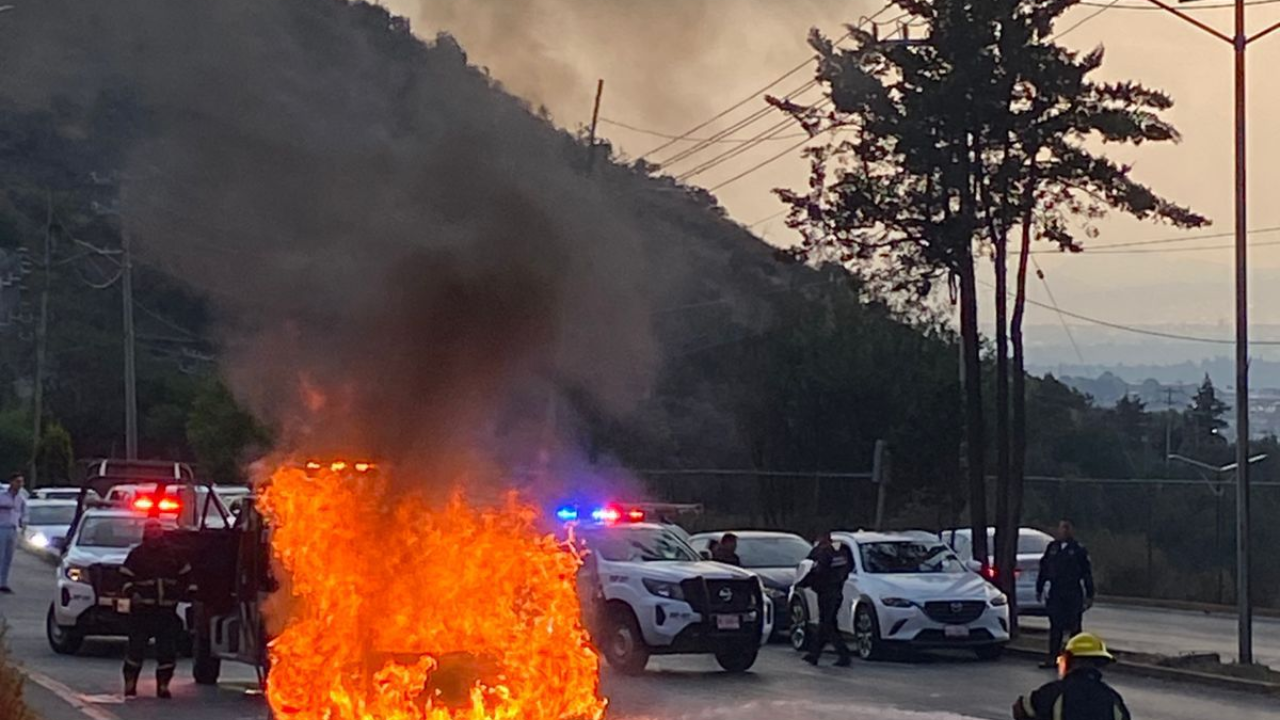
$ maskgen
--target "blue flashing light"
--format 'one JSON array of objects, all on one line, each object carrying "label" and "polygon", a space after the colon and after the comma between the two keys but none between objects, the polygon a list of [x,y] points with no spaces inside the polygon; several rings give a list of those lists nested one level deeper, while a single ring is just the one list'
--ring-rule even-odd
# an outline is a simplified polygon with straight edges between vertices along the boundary
[{"label": "blue flashing light", "polygon": [[578,511],[576,507],[570,506],[560,507],[556,512],[556,517],[563,522],[569,522],[577,520],[578,516]]}]

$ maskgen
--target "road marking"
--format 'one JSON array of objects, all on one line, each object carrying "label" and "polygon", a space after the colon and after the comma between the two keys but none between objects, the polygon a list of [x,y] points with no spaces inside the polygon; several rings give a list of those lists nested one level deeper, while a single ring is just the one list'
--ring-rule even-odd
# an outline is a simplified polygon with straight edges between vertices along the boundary
[{"label": "road marking", "polygon": [[82,696],[64,684],[42,673],[27,669],[20,670],[31,680],[54,694],[80,712],[91,720],[121,720],[117,715],[88,703]]}]

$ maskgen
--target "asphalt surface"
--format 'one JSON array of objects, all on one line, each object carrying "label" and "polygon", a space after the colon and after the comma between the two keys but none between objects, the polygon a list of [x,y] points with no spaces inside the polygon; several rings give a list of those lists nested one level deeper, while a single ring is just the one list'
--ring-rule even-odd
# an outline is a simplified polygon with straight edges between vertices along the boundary
[{"label": "asphalt surface", "polygon": [[[1237,659],[1237,617],[1233,614],[1195,612],[1098,605],[1085,614],[1085,629],[1096,632],[1114,645],[1131,651],[1167,655],[1176,655],[1194,652],[1217,652],[1225,662]],[[1254,662],[1280,669],[1280,619],[1255,617],[1254,622]],[[1047,620],[1038,618],[1029,618],[1022,621],[1029,627],[1048,628]]]},{"label": "asphalt surface", "polygon": [[[907,662],[857,663],[850,669],[807,666],[786,646],[772,646],[765,649],[751,674],[727,676],[707,657],[655,658],[643,677],[624,677],[605,670],[602,689],[610,699],[610,720],[836,720],[922,720],[1005,719],[1016,696],[1052,678],[1028,661],[1010,658],[996,663],[981,663],[963,655],[924,656]],[[79,657],[53,655],[44,638],[43,621],[53,589],[52,568],[31,556],[20,554],[14,571],[15,596],[0,596],[0,613],[9,624],[8,644],[31,678],[27,692],[32,706],[48,720],[267,720],[262,698],[245,692],[254,678],[246,667],[224,665],[224,682],[216,688],[194,686],[188,663],[181,664],[174,685],[175,699],[166,702],[152,698],[151,666],[146,667],[141,698],[124,703],[120,695],[121,642],[88,642]],[[1280,703],[1276,698],[1116,675],[1112,683],[1123,693],[1135,717],[1168,720],[1276,720]]]}]

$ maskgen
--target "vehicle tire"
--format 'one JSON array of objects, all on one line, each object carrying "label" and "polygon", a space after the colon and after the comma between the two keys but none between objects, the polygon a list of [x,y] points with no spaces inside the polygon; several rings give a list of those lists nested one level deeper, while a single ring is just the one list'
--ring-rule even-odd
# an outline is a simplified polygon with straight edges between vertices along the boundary
[{"label": "vehicle tire", "polygon": [[633,675],[642,673],[647,665],[650,653],[634,615],[628,607],[613,607],[608,609],[604,622],[604,632],[602,636],[601,650],[610,666],[624,674]]},{"label": "vehicle tire", "polygon": [[213,656],[210,639],[197,633],[194,637],[193,658],[192,671],[195,682],[199,685],[216,685],[220,674],[221,659]]},{"label": "vehicle tire", "polygon": [[789,604],[789,617],[791,625],[789,631],[789,639],[793,649],[799,652],[807,651],[812,641],[812,628],[809,623],[808,612],[805,602],[802,597],[794,597]]},{"label": "vehicle tire", "polygon": [[46,620],[46,634],[50,647],[56,654],[65,655],[73,655],[78,652],[85,636],[77,628],[57,625],[53,604],[51,603],[48,610]]},{"label": "vehicle tire", "polygon": [[727,673],[744,673],[752,667],[758,656],[759,647],[757,643],[747,640],[727,644],[716,650],[715,657],[718,663]]},{"label": "vehicle tire", "polygon": [[1005,648],[1003,644],[992,644],[975,647],[973,650],[979,660],[988,661],[993,661],[997,660],[1003,655]]},{"label": "vehicle tire", "polygon": [[861,659],[869,661],[881,659],[885,656],[885,648],[880,636],[879,622],[872,608],[865,602],[860,602],[857,607],[854,620],[854,650]]}]

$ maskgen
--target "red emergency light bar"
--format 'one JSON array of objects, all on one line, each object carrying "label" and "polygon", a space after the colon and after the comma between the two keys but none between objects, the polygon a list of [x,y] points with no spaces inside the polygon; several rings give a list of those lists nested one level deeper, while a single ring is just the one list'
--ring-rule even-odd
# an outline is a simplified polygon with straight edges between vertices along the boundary
[{"label": "red emergency light bar", "polygon": [[178,500],[168,497],[162,498],[157,502],[153,497],[147,496],[140,496],[134,500],[132,505],[133,509],[142,512],[150,512],[154,510],[167,513],[176,512],[181,509],[181,504]]}]

